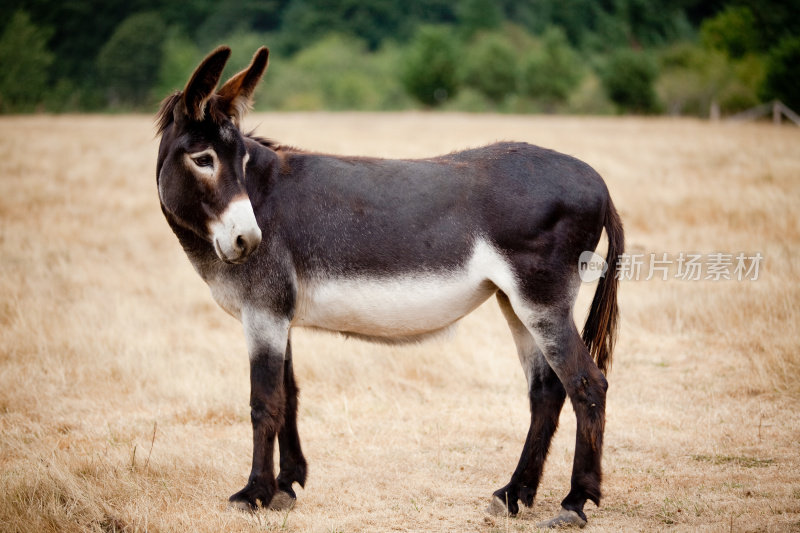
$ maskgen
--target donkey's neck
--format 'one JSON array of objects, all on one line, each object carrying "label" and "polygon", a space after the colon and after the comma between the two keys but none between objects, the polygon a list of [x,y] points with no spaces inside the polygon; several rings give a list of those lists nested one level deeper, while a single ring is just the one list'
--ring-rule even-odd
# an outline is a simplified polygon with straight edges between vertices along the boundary
[{"label": "donkey's neck", "polygon": [[258,218],[260,208],[265,202],[280,173],[281,158],[272,148],[274,144],[268,144],[257,138],[244,137],[245,144],[249,157],[245,175],[245,184],[248,195]]},{"label": "donkey's neck", "polygon": [[167,215],[166,218],[173,232],[178,239],[186,255],[197,272],[205,280],[210,279],[217,268],[216,263],[221,263],[217,256],[211,244],[197,235],[192,231],[178,224],[171,216]]}]

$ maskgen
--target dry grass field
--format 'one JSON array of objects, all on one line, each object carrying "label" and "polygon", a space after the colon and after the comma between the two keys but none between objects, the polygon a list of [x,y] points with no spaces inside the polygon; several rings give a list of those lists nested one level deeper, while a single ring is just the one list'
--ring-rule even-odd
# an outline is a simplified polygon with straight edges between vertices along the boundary
[{"label": "dry grass field", "polygon": [[[0,531],[323,531],[533,531],[537,522],[555,515],[569,484],[575,424],[569,403],[565,406],[536,503],[513,519],[491,518],[483,513],[492,491],[507,483],[521,450],[528,423],[525,383],[510,335],[493,299],[466,318],[452,338],[406,347],[389,347],[299,330],[293,334],[296,373],[301,389],[299,426],[310,474],[293,511],[247,514],[226,509],[227,497],[244,485],[250,464],[248,360],[240,325],[217,307],[162,218],[155,186],[156,141],[150,116],[32,116],[0,118]],[[262,135],[313,150],[392,157],[424,157],[503,139],[525,140],[585,159],[605,177],[624,222],[629,253],[677,255],[681,252],[763,254],[758,280],[724,281],[621,281],[621,326],[608,397],[602,506],[587,505],[588,531],[800,531],[800,129],[767,125],[727,125],[688,120],[621,118],[568,118],[411,114],[253,114],[246,122]],[[575,317],[581,324],[594,287],[584,286]]]}]

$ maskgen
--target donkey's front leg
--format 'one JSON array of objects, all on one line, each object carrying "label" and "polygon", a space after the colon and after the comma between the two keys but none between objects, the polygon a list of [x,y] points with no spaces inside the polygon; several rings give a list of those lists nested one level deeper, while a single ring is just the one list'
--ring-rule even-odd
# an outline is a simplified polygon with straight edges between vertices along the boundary
[{"label": "donkey's front leg", "polygon": [[280,470],[277,481],[279,491],[270,506],[274,508],[281,506],[285,507],[293,504],[296,496],[292,486],[295,482],[304,487],[307,471],[307,464],[302,452],[297,425],[298,395],[298,389],[295,381],[292,363],[291,342],[289,342],[286,350],[283,379],[286,400],[285,417],[284,423],[278,434],[278,439],[280,451]]},{"label": "donkey's front leg", "polygon": [[287,348],[289,321],[273,313],[261,309],[257,310],[243,310],[242,317],[250,359],[251,394],[250,401],[253,432],[253,446],[252,467],[247,485],[229,499],[231,505],[244,510],[254,510],[259,506],[266,507],[271,501],[276,492],[273,458],[275,438],[284,423],[285,404],[284,382],[283,378],[285,353]]}]

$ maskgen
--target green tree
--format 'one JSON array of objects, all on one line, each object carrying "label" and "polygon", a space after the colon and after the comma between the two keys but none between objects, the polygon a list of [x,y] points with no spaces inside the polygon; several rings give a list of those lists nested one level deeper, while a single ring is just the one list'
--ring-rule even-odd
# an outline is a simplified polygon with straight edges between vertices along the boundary
[{"label": "green tree", "polygon": [[427,106],[437,106],[454,96],[459,88],[458,69],[459,58],[452,32],[443,27],[426,26],[420,29],[410,45],[401,72],[401,80],[407,91],[411,96]]},{"label": "green tree", "polygon": [[712,101],[718,101],[720,91],[730,76],[729,58],[723,52],[691,43],[679,43],[662,50],[660,60],[660,74],[657,84],[657,90],[668,112],[672,115],[690,114],[700,116],[707,116]]},{"label": "green tree", "polygon": [[782,39],[800,35],[800,19],[797,15],[800,11],[800,0],[736,0],[733,4],[747,6],[753,14],[755,30],[757,37],[757,51],[766,52]]},{"label": "green tree", "polygon": [[577,53],[571,48],[563,30],[557,27],[550,27],[542,37],[540,45],[529,54],[524,62],[522,78],[522,88],[525,95],[543,102],[549,107],[566,101],[569,95],[579,83],[584,73]]},{"label": "green tree", "polygon": [[757,51],[759,44],[759,38],[756,26],[756,20],[751,10],[745,6],[735,6],[731,5],[715,16],[703,22],[700,30],[703,43],[708,47],[726,52],[731,58],[739,58],[750,52]]},{"label": "green tree", "polygon": [[367,52],[365,42],[348,35],[331,34],[307,47],[291,58],[279,55],[272,61],[264,81],[259,87],[255,102],[259,109],[310,110],[332,109],[339,110],[351,109],[366,110],[401,109],[408,107],[412,102],[401,82],[398,72],[402,50],[396,46],[386,44],[377,52]]},{"label": "green tree", "polygon": [[367,2],[360,0],[291,0],[283,15],[283,21],[281,31],[285,45],[290,52],[295,52],[332,33],[336,33],[356,36],[366,42],[370,50],[376,50],[385,38],[402,32],[408,19],[408,10],[403,3],[396,0],[374,0]]},{"label": "green tree", "polygon": [[[288,0],[225,0],[224,2],[214,1],[208,13],[204,15],[204,20],[197,24],[195,33],[198,45],[206,47],[234,31],[244,32],[251,31],[261,32],[278,30],[281,20],[280,11],[288,5]],[[170,3],[162,0],[159,10],[163,11],[163,6]],[[177,6],[182,7],[184,2],[171,1]],[[170,26],[176,23],[171,21]]]},{"label": "green tree", "polygon": [[495,0],[464,0],[458,4],[457,11],[458,23],[465,36],[470,37],[480,31],[489,30],[493,30],[499,27],[503,21],[503,12],[498,4]]},{"label": "green tree", "polygon": [[369,55],[364,42],[354,38],[332,34],[299,52],[293,61],[294,65],[311,83],[314,87],[308,87],[306,91],[317,93],[320,102],[324,108],[338,110],[375,108],[379,99],[374,81],[370,75]]},{"label": "green tree", "polygon": [[21,111],[29,110],[42,101],[48,83],[48,70],[53,60],[53,56],[46,47],[50,32],[34,25],[26,13],[18,10],[12,16],[0,38],[0,108],[0,112]]},{"label": "green tree", "polygon": [[628,49],[622,49],[613,53],[607,63],[601,77],[605,89],[609,97],[617,106],[620,111],[639,113],[652,113],[658,111],[658,103],[654,87],[654,82],[658,74],[658,70],[654,61],[645,53]]},{"label": "green tree", "polygon": [[108,101],[112,105],[125,105],[142,106],[147,100],[151,89],[158,79],[163,53],[163,46],[166,36],[166,27],[157,14],[152,12],[133,14],[122,22],[99,52],[97,59],[97,69],[106,87]]},{"label": "green tree", "polygon": [[[534,33],[541,34],[550,26],[556,25],[563,28],[570,42],[574,45],[582,44],[588,32],[594,29],[593,23],[603,12],[603,4],[607,3],[594,0],[540,0],[529,4],[532,10],[529,27]],[[612,4],[617,4],[621,0],[615,0]]]},{"label": "green tree", "polygon": [[168,32],[162,47],[162,57],[159,67],[158,81],[155,90],[157,97],[162,98],[174,91],[182,89],[193,72],[198,63],[203,57],[202,53],[190,38],[177,28],[170,28]]},{"label": "green tree", "polygon": [[616,0],[613,4],[612,15],[622,20],[628,26],[631,43],[647,46],[660,46],[678,37],[687,37],[693,33],[681,7],[683,1],[665,0]]},{"label": "green tree", "polygon": [[508,95],[517,91],[518,67],[517,54],[508,39],[501,35],[493,33],[481,35],[468,49],[466,54],[465,83],[474,88],[495,103],[500,103]]},{"label": "green tree", "polygon": [[776,98],[781,100],[788,106],[796,111],[800,111],[800,71],[798,67],[800,63],[800,37],[788,37],[781,40],[779,44],[770,51],[767,63],[767,69],[762,94],[765,99],[771,99]]}]

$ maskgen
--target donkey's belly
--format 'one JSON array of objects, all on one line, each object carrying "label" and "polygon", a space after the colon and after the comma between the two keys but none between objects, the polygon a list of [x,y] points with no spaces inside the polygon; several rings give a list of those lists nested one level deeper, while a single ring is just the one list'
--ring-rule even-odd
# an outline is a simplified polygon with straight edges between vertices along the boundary
[{"label": "donkey's belly", "polygon": [[318,328],[369,337],[401,340],[410,339],[446,328],[476,308],[497,290],[490,281],[470,279],[463,275],[411,275],[390,278],[338,279],[312,282],[301,291],[301,301],[293,325]]},{"label": "donkey's belly", "polygon": [[466,258],[462,267],[451,270],[413,273],[391,276],[369,276],[346,278],[322,278],[300,283],[298,304],[293,326],[312,327],[369,337],[400,341],[409,340],[446,328],[476,308],[500,288],[507,293],[514,287],[514,278],[507,263],[497,251],[481,238],[475,242],[471,256]]}]

